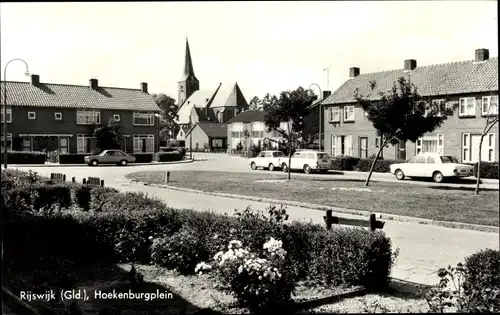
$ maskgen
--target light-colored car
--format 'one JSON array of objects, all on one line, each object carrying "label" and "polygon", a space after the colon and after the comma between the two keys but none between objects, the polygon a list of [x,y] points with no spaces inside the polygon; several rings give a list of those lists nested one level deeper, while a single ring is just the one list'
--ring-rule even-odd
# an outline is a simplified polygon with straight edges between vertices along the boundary
[{"label": "light-colored car", "polygon": [[281,163],[281,159],[286,158],[282,151],[273,150],[261,151],[258,156],[250,160],[250,167],[254,170],[260,167],[260,168],[267,169],[271,171],[275,170],[276,168],[280,168]]},{"label": "light-colored car", "polygon": [[473,176],[473,166],[462,164],[453,156],[430,153],[425,153],[417,155],[407,163],[398,163],[390,165],[390,172],[395,175],[398,180],[402,180],[407,176],[411,178],[433,178],[434,181],[439,183],[448,178],[455,178]]},{"label": "light-colored car", "polygon": [[105,150],[98,155],[86,156],[84,159],[86,164],[90,166],[96,166],[100,164],[115,164],[119,165],[124,166],[128,165],[128,163],[134,163],[136,160],[135,156],[129,155],[122,151],[113,149],[114,150]]},{"label": "light-colored car", "polygon": [[[325,173],[332,168],[331,162],[330,158],[326,152],[320,152],[312,150],[298,150],[291,158],[291,164],[290,166],[291,170],[303,170],[307,175],[313,171],[318,171],[321,173]],[[281,159],[281,167],[283,171],[288,172],[288,158]]]}]

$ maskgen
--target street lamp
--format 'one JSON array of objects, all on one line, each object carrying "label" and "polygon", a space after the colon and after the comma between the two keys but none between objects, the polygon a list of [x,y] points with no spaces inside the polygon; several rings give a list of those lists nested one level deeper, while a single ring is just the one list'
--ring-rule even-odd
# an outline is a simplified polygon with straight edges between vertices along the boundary
[{"label": "street lamp", "polygon": [[320,99],[320,103],[318,104],[319,108],[319,128],[318,139],[319,151],[322,151],[322,118],[321,120],[322,114],[322,110],[321,103],[322,93],[321,89],[319,85],[315,83],[313,83],[308,87],[311,88],[314,84],[317,88],[318,87],[320,93],[319,97]]},{"label": "street lamp", "polygon": [[[3,127],[4,153],[4,169],[7,169],[7,164],[8,166],[7,159],[8,155],[7,140],[7,68],[10,63],[14,61],[20,61],[24,63],[26,67],[25,75],[29,77],[29,73],[28,64],[22,59],[16,58],[11,60],[5,65],[4,70],[4,105],[3,109],[4,111],[3,116],[4,118]],[[11,118],[12,116],[12,111],[11,113]],[[13,139],[10,140],[13,141]]]}]

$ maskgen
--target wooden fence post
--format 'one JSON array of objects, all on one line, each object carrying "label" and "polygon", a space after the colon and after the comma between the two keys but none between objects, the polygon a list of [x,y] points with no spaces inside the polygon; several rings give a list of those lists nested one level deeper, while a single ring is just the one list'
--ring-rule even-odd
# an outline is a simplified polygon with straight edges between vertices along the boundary
[{"label": "wooden fence post", "polygon": [[50,175],[50,179],[53,180],[54,179],[54,175],[56,174],[52,173]]},{"label": "wooden fence post", "polygon": [[65,183],[66,179],[66,174],[63,174],[63,177],[62,179]]},{"label": "wooden fence post", "polygon": [[86,178],[83,178],[82,183],[82,184],[86,184]]},{"label": "wooden fence post", "polygon": [[167,171],[166,178],[167,185],[169,183],[170,179],[170,173],[171,172]]},{"label": "wooden fence post", "polygon": [[76,178],[74,177],[72,177],[72,182],[75,183],[76,183]]},{"label": "wooden fence post", "polygon": [[332,210],[327,210],[326,212],[326,216],[324,216],[324,218],[326,225],[327,230],[331,230],[332,226]]},{"label": "wooden fence post", "polygon": [[104,187],[104,180],[101,180],[100,183],[101,187]]}]

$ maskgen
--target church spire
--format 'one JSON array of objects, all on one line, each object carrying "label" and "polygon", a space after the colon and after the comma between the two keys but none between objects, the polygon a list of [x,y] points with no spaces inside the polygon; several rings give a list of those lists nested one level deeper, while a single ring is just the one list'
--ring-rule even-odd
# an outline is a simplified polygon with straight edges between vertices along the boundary
[{"label": "church spire", "polygon": [[191,57],[189,45],[187,37],[186,38],[186,47],[185,58],[184,75],[184,79],[186,79],[191,76],[191,77],[195,77],[194,70]]}]

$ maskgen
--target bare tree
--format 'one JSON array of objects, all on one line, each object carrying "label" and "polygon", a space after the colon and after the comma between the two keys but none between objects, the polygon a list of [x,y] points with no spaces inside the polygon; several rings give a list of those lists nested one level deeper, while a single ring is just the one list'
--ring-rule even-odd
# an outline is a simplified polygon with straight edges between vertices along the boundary
[{"label": "bare tree", "polygon": [[483,99],[480,103],[480,110],[484,118],[484,126],[481,135],[479,145],[479,158],[477,164],[477,179],[476,183],[475,194],[477,195],[479,194],[481,171],[480,173],[481,167],[482,151],[483,141],[485,137],[494,126],[499,122],[498,107],[498,96],[491,95]]}]

